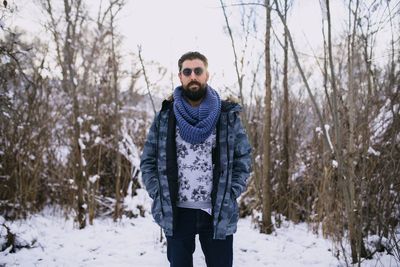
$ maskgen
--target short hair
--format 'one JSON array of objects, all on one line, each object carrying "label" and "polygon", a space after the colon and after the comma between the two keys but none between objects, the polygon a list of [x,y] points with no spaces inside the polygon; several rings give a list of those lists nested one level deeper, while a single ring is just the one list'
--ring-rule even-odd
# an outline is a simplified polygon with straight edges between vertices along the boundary
[{"label": "short hair", "polygon": [[197,59],[201,60],[204,64],[207,69],[208,65],[208,61],[206,57],[202,54],[196,51],[192,52],[188,52],[182,55],[178,61],[178,63],[179,73],[182,69],[182,65],[184,61],[189,60]]}]

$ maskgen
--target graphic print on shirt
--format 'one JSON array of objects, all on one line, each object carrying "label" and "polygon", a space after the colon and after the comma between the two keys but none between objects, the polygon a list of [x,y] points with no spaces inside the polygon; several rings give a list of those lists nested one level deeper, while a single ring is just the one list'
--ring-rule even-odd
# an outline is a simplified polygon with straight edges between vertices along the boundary
[{"label": "graphic print on shirt", "polygon": [[176,131],[177,163],[178,163],[178,182],[179,186],[178,203],[187,202],[198,202],[196,203],[204,202],[206,206],[209,206],[211,202],[212,180],[213,171],[212,158],[212,150],[216,143],[216,131],[214,130],[212,134],[206,139],[204,143],[196,144],[192,144],[188,143],[182,139],[179,133],[179,129],[177,126]]}]

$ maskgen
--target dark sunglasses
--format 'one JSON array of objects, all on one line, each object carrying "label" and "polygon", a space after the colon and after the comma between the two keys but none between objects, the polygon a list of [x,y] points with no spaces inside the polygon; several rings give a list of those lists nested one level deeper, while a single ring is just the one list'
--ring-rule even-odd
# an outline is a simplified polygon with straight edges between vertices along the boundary
[{"label": "dark sunglasses", "polygon": [[187,68],[186,68],[181,71],[184,76],[188,77],[192,74],[192,70],[194,72],[196,76],[198,76],[202,75],[204,71],[203,68],[199,67],[197,67],[193,69]]}]

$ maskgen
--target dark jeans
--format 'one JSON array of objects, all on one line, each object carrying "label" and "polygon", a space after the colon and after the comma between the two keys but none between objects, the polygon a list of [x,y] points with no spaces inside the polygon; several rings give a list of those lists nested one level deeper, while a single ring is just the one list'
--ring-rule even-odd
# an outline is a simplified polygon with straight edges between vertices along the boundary
[{"label": "dark jeans", "polygon": [[167,256],[171,267],[189,267],[193,266],[193,254],[195,250],[195,235],[199,233],[199,238],[203,252],[205,256],[207,267],[232,267],[233,251],[233,236],[231,235],[227,236],[225,240],[214,240],[213,235],[212,216],[202,210],[182,208],[177,208],[177,223],[172,237],[167,237]]}]

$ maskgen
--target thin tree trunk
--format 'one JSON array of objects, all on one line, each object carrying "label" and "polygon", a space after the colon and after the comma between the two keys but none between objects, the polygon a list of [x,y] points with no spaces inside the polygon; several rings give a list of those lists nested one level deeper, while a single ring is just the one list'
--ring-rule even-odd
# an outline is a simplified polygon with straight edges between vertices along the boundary
[{"label": "thin tree trunk", "polygon": [[[357,230],[358,221],[357,218],[357,212],[359,211],[358,204],[355,198],[355,167],[354,165],[356,149],[354,142],[355,134],[355,122],[356,89],[354,85],[354,63],[353,61],[355,46],[356,26],[357,20],[359,1],[356,0],[356,7],[354,13],[351,8],[352,0],[349,0],[349,27],[348,50],[348,98],[347,104],[348,108],[349,130],[348,142],[347,167],[346,171],[349,185],[350,200],[355,207],[353,210],[354,215],[353,230],[355,232],[353,236],[356,247],[357,252],[355,256],[352,252],[353,263],[354,261],[354,256],[357,257],[357,261],[360,265],[360,258],[362,247],[362,241],[361,230]],[[354,20],[351,24],[351,15],[353,12]]]},{"label": "thin tree trunk", "polygon": [[99,145],[99,149],[97,163],[97,175],[99,176],[96,180],[95,182],[90,184],[91,188],[89,203],[89,224],[92,225],[93,225],[93,221],[95,216],[96,210],[96,204],[95,199],[96,193],[98,189],[100,176],[101,170],[101,159],[102,147],[103,146]]},{"label": "thin tree trunk", "polygon": [[[231,27],[229,21],[225,6],[223,0],[220,0],[220,4],[222,9],[226,25],[231,42],[232,49],[234,56],[234,63],[235,69],[239,90],[239,97],[240,101],[243,111],[242,117],[245,129],[246,129],[247,133],[251,133],[249,118],[251,117],[249,115],[250,111],[245,104],[244,100],[243,89],[243,73],[239,69],[240,62],[243,62],[243,57],[241,61],[238,59],[236,46]],[[255,183],[257,195],[256,196],[260,201],[261,197],[261,179],[257,171],[258,166],[255,160],[255,157],[252,157],[252,166],[254,166],[254,172],[253,179],[255,179]],[[255,143],[254,136],[255,135],[249,134],[249,140],[253,147]],[[252,89],[255,84],[253,82]],[[251,103],[251,98],[250,101]]]},{"label": "thin tree trunk", "polygon": [[272,210],[271,206],[271,192],[270,169],[270,155],[271,121],[271,99],[272,95],[271,80],[270,50],[270,45],[271,15],[270,0],[265,0],[266,18],[265,46],[265,96],[264,100],[265,104],[265,116],[264,129],[263,133],[264,135],[263,140],[264,140],[263,163],[263,210],[261,233],[271,234],[273,230],[273,227],[271,219]]},{"label": "thin tree trunk", "polygon": [[[333,100],[332,98],[334,112],[332,114],[334,119],[334,123],[336,146],[336,158],[338,165],[337,167],[340,185],[342,189],[343,193],[348,224],[352,259],[353,263],[357,262],[358,257],[357,254],[357,246],[356,224],[354,209],[354,198],[352,197],[354,194],[354,185],[352,177],[345,177],[349,174],[346,174],[345,169],[343,153],[343,140],[341,121],[339,116],[338,101],[338,97],[339,97],[336,84],[336,78],[334,68],[332,51],[331,28],[331,22],[329,0],[326,0],[327,17],[328,27],[328,50],[329,60],[331,79],[330,78],[333,95]],[[352,165],[352,162],[348,163]]]},{"label": "thin tree trunk", "polygon": [[[118,2],[113,2],[110,6],[110,21],[111,39],[112,73],[112,84],[114,95],[114,117],[115,121],[114,136],[114,147],[116,155],[116,159],[115,166],[116,164],[115,175],[115,207],[113,219],[116,221],[120,218],[122,214],[121,205],[122,200],[121,193],[121,154],[119,150],[119,144],[121,137],[120,129],[121,127],[119,111],[120,103],[119,105],[118,88],[118,61],[115,49],[115,38],[114,29],[115,31],[114,23],[115,15],[113,12],[113,4],[118,4]],[[116,11],[117,14],[121,7],[119,6],[119,10]]]},{"label": "thin tree trunk", "polygon": [[[282,170],[281,175],[279,195],[280,201],[279,210],[284,216],[288,217],[288,197],[289,199],[288,191],[289,169],[290,166],[289,149],[290,121],[289,106],[288,76],[288,41],[287,32],[285,28],[284,35],[284,54],[283,77],[283,91],[284,95],[283,104],[283,137],[282,160]],[[287,0],[285,0],[284,5],[284,13],[285,23],[286,23],[288,7],[287,6]]]},{"label": "thin tree trunk", "polygon": [[[86,184],[83,170],[82,153],[80,143],[80,134],[81,130],[78,120],[80,116],[80,111],[76,81],[77,81],[74,68],[74,50],[72,46],[76,41],[76,37],[75,32],[76,28],[77,18],[73,20],[70,16],[72,11],[72,5],[66,0],[64,0],[64,5],[65,17],[67,24],[67,26],[63,53],[64,51],[63,65],[65,66],[66,72],[63,77],[63,82],[66,91],[70,93],[73,101],[73,115],[72,119],[73,129],[72,141],[73,167],[74,175],[77,186],[77,217],[80,230],[86,227],[86,218],[85,191],[84,189]],[[81,1],[78,0],[76,9],[79,9]],[[76,12],[77,15],[79,12]]]}]

